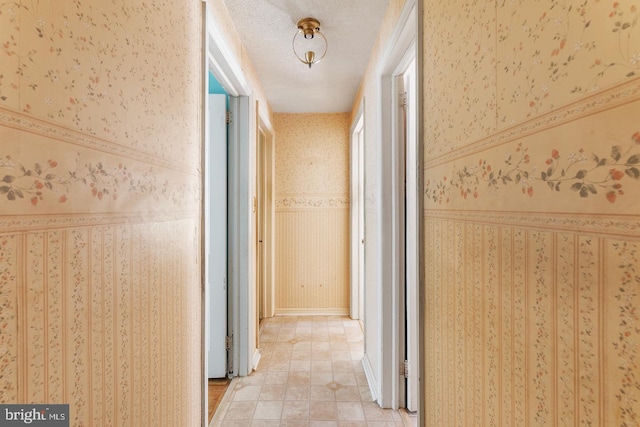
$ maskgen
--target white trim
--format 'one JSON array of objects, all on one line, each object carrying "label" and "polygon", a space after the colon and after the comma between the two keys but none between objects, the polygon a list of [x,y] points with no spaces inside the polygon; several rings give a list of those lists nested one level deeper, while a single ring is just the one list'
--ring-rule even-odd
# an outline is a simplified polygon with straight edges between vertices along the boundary
[{"label": "white trim", "polygon": [[260,362],[261,358],[261,354],[258,349],[255,349],[254,352],[252,359],[252,365],[251,363],[252,369],[253,371],[257,370],[259,362]]},{"label": "white trim", "polygon": [[313,308],[315,309],[307,308],[281,308],[275,310],[275,315],[278,316],[349,316],[349,308]]},{"label": "white trim", "polygon": [[379,250],[378,293],[378,309],[380,314],[378,328],[380,347],[379,358],[379,385],[380,394],[377,400],[381,407],[397,409],[402,403],[400,364],[404,358],[401,335],[403,331],[402,321],[404,314],[403,281],[404,267],[401,263],[402,250],[400,237],[401,213],[399,202],[405,185],[400,181],[399,172],[402,163],[399,144],[395,143],[397,132],[397,125],[394,114],[397,99],[393,98],[395,91],[395,76],[409,49],[416,46],[415,41],[417,37],[417,13],[415,0],[408,0],[405,4],[376,70],[378,85],[378,137],[379,191],[378,206],[380,213],[378,219]]},{"label": "white trim", "polygon": [[219,29],[220,25],[215,18],[212,13],[207,12],[206,21],[207,45],[207,54],[208,66],[228,94],[232,96],[247,96],[251,93],[251,89],[244,75],[241,64],[238,61],[229,46],[229,44]]},{"label": "white trim", "polygon": [[362,364],[365,375],[369,388],[372,400],[373,401],[378,401],[378,390],[379,390],[374,371],[368,358],[366,354],[362,360]]},{"label": "white trim", "polygon": [[361,257],[364,251],[361,240],[360,229],[364,220],[360,214],[364,207],[364,195],[360,194],[360,188],[364,188],[364,184],[363,180],[364,174],[360,169],[364,167],[361,157],[363,148],[362,145],[356,138],[363,138],[365,130],[364,123],[364,113],[365,99],[363,98],[358,111],[353,121],[350,132],[350,222],[351,226],[350,247],[350,276],[351,280],[350,311],[350,315],[352,319],[364,319],[364,286],[361,290],[361,285],[364,281],[363,276],[365,273],[361,265]]}]

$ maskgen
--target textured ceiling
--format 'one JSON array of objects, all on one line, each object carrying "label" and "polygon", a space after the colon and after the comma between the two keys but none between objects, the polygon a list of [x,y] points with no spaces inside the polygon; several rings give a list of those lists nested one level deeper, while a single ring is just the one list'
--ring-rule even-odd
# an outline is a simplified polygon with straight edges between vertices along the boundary
[{"label": "textured ceiling", "polygon": [[[274,112],[350,112],[358,86],[365,71],[371,50],[377,36],[389,0],[224,0],[244,46],[253,62],[269,102]],[[319,20],[321,30],[328,40],[328,51],[326,57],[310,69],[295,58],[292,49],[292,41],[298,20],[305,17],[312,17]]]}]

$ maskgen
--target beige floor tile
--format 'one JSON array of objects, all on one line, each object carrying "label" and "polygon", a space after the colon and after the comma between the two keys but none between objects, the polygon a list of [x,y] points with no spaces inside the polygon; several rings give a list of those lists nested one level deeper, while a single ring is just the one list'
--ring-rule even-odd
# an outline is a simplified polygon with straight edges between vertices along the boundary
[{"label": "beige floor tile", "polygon": [[265,385],[274,384],[287,384],[289,375],[289,372],[279,371],[274,371],[272,372],[267,372],[264,383]]},{"label": "beige floor tile", "polygon": [[284,400],[286,388],[286,385],[282,384],[266,384],[262,386],[261,391],[259,396],[259,400],[273,400],[271,401],[280,400]]},{"label": "beige floor tile", "polygon": [[330,350],[319,350],[317,351],[313,351],[312,354],[312,360],[318,360],[331,361],[332,359],[332,355]]},{"label": "beige floor tile", "polygon": [[261,390],[261,386],[245,386],[241,388],[236,390],[233,396],[233,402],[246,401],[255,401],[259,398]]},{"label": "beige floor tile", "polygon": [[311,371],[312,373],[317,372],[332,372],[332,364],[331,360],[312,360],[311,363]]},{"label": "beige floor tile", "polygon": [[285,401],[284,403],[282,415],[282,420],[305,420],[309,419],[309,400],[303,401]]},{"label": "beige floor tile", "polygon": [[354,367],[352,361],[347,360],[344,360],[340,361],[333,361],[332,364],[332,368],[333,372],[352,372],[354,371]]},{"label": "beige floor tile", "polygon": [[325,421],[338,419],[337,410],[337,406],[335,402],[330,401],[328,402],[310,402],[309,407],[309,419],[312,420]]},{"label": "beige floor tile", "polygon": [[333,374],[330,372],[313,372],[311,373],[310,384],[313,385],[325,385],[333,381]]},{"label": "beige floor tile", "polygon": [[311,373],[306,371],[294,371],[288,373],[288,378],[287,385],[310,385],[310,379]]},{"label": "beige floor tile", "polygon": [[348,421],[365,421],[364,413],[362,405],[360,402],[347,402],[337,401],[336,403],[337,407],[338,419]]},{"label": "beige floor tile", "polygon": [[360,388],[353,386],[345,386],[337,389],[335,392],[336,401],[353,402],[362,402],[362,397],[360,393]]},{"label": "beige floor tile", "polygon": [[259,401],[257,403],[253,417],[254,420],[277,420],[281,419],[283,406],[283,401]]},{"label": "beige floor tile", "polygon": [[312,351],[314,354],[319,351],[330,351],[331,349],[331,344],[328,342],[313,342],[311,347]]},{"label": "beige floor tile", "polygon": [[309,401],[310,387],[309,385],[287,385],[286,393],[285,396],[285,400],[292,401]]},{"label": "beige floor tile", "polygon": [[350,372],[345,373],[343,372],[337,372],[333,374],[334,380],[336,382],[344,386],[357,386],[356,377],[354,373]]},{"label": "beige floor tile", "polygon": [[224,417],[224,421],[235,420],[247,420],[251,419],[256,408],[257,401],[247,401],[237,402],[233,401],[230,405]]},{"label": "beige floor tile", "polygon": [[335,395],[334,391],[324,385],[316,386],[312,385],[310,388],[310,401],[335,401]]},{"label": "beige floor tile", "polygon": [[290,365],[290,372],[298,371],[309,372],[310,372],[311,368],[311,361],[309,360],[291,360]]},{"label": "beige floor tile", "polygon": [[252,427],[279,427],[280,425],[280,420],[253,420],[250,425]]},{"label": "beige floor tile", "polygon": [[309,424],[309,427],[338,427],[338,422],[334,421],[317,421],[311,420]]}]

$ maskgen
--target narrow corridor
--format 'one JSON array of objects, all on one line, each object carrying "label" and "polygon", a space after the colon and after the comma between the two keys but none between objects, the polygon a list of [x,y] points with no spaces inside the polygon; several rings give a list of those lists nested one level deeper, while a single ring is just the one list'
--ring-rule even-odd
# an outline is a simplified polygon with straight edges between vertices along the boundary
[{"label": "narrow corridor", "polygon": [[265,320],[260,336],[260,349],[262,357],[257,370],[250,376],[236,379],[231,383],[230,393],[213,422],[211,426],[275,426],[290,427],[307,426],[311,427],[390,426],[394,427],[415,425],[416,418],[397,411],[380,409],[376,403],[372,402],[361,361],[363,354],[363,333],[359,322],[346,317],[328,316],[278,317]]}]

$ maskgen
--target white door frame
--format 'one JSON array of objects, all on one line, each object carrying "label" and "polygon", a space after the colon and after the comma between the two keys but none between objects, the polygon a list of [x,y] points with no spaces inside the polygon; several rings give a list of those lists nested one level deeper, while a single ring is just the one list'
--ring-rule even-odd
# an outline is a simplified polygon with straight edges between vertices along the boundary
[{"label": "white door frame", "polygon": [[394,99],[394,90],[395,78],[408,50],[417,48],[418,25],[417,0],[408,0],[405,4],[377,69],[378,97],[379,152],[378,159],[380,167],[379,188],[381,211],[378,224],[381,242],[379,251],[380,263],[379,271],[380,291],[379,305],[380,319],[379,330],[381,341],[378,403],[383,407],[398,408],[404,404],[404,380],[400,374],[400,367],[404,359],[403,337],[404,329],[404,263],[402,259],[403,247],[403,212],[400,205],[404,196],[404,180],[402,167],[404,163],[404,151],[397,142],[397,126],[396,115],[398,99]]},{"label": "white door frame", "polygon": [[350,135],[350,173],[351,177],[350,184],[351,247],[350,256],[351,284],[350,309],[350,315],[352,319],[364,320],[364,232],[364,148],[364,107],[365,103],[363,99],[353,122]]},{"label": "white door frame", "polygon": [[[252,173],[252,146],[250,136],[250,121],[251,117],[249,105],[252,92],[245,77],[240,64],[230,48],[212,14],[203,1],[203,35],[205,48],[203,58],[202,95],[203,119],[207,110],[207,74],[210,70],[230,96],[230,109],[236,113],[229,129],[228,175],[229,182],[228,201],[228,310],[229,316],[228,327],[233,339],[228,359],[230,366],[228,377],[248,375],[256,352],[250,354],[251,330],[250,292],[253,269],[251,230],[254,225],[251,221]],[[202,270],[203,286],[201,310],[202,326],[201,334],[202,374],[202,426],[208,425],[208,363],[206,355],[206,337],[209,333],[205,320],[208,307],[207,300],[208,292],[204,274],[208,267],[204,251],[204,233],[202,233]],[[202,124],[203,142],[208,126],[204,118]],[[203,151],[201,169],[206,171],[206,159]],[[206,188],[203,172],[203,199]],[[200,227],[204,231],[204,223]],[[202,214],[203,221],[206,214]]]},{"label": "white door frame", "polygon": [[264,229],[263,243],[264,249],[264,285],[262,290],[263,294],[261,311],[266,318],[273,317],[275,312],[275,230],[275,137],[271,124],[267,121],[266,114],[262,115],[261,110],[258,105],[257,111],[258,121],[258,129],[257,131],[258,139],[261,132],[264,134],[265,138],[262,156],[264,171],[265,186],[264,193],[264,202],[262,206],[265,224]]}]

